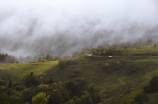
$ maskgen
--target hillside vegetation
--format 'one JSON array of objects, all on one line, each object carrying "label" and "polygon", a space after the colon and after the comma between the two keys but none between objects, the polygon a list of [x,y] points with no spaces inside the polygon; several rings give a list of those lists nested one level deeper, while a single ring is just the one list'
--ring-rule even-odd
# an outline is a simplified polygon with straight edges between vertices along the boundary
[{"label": "hillside vegetation", "polygon": [[[114,57],[108,57],[108,55],[99,54],[88,56],[83,55],[72,59],[67,59],[56,61],[41,62],[24,64],[18,63],[0,63],[0,78],[7,81],[11,80],[15,82],[22,81],[23,75],[26,75],[32,72],[37,76],[40,71],[46,74],[47,79],[52,78],[54,82],[60,83],[58,82],[62,81],[64,86],[67,81],[73,81],[79,85],[78,81],[84,81],[84,85],[82,90],[89,91],[84,93],[85,95],[80,94],[78,95],[73,94],[81,98],[77,98],[83,101],[82,96],[91,96],[93,100],[89,104],[93,103],[100,100],[94,100],[89,90],[86,90],[86,86],[94,85],[95,90],[93,91],[101,96],[101,102],[98,104],[138,104],[136,103],[142,104],[144,101],[144,104],[156,104],[158,103],[157,99],[158,95],[157,88],[156,86],[156,90],[149,91],[144,90],[145,87],[150,85],[152,77],[158,76],[158,50],[155,48],[147,48],[145,47],[141,49],[110,49],[110,52],[115,52],[119,51],[119,54],[115,55],[116,54],[110,54]],[[62,103],[65,104],[77,104],[75,98],[71,97],[64,101],[68,103]],[[143,101],[138,100],[142,98],[147,99]],[[100,50],[101,51],[109,52],[109,50]],[[46,90],[45,93],[49,93]],[[86,94],[90,93],[90,95]],[[97,50],[99,53],[98,49]]]}]

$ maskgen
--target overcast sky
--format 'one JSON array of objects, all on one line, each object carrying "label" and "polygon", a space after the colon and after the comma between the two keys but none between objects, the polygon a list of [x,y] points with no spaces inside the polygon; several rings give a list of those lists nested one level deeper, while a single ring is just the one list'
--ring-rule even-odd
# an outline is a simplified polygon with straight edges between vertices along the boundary
[{"label": "overcast sky", "polygon": [[71,53],[81,49],[85,47],[95,47],[99,45],[110,43],[128,41],[135,41],[143,39],[152,38],[157,38],[158,36],[157,32],[158,22],[158,4],[157,0],[0,0],[0,52],[8,53],[16,56],[21,55],[36,55],[41,53],[45,54],[48,53],[56,55],[63,55]]}]

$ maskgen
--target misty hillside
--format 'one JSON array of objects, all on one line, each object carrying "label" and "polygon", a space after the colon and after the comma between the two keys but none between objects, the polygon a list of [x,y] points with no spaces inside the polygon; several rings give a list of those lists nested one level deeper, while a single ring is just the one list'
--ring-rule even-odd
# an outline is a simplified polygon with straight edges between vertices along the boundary
[{"label": "misty hillside", "polygon": [[158,104],[158,69],[158,20],[158,0],[84,0],[13,0],[0,0],[0,104]]},{"label": "misty hillside", "polygon": [[[58,104],[113,104],[134,104],[141,103],[145,102],[145,104],[158,104],[157,97],[158,96],[157,89],[157,85],[158,79],[157,75],[158,71],[157,70],[158,55],[157,44],[155,45],[147,45],[140,49],[128,49],[127,47],[122,49],[106,49],[104,54],[104,50],[98,48],[92,50],[98,53],[91,56],[82,55],[72,59],[61,59],[57,61],[49,61],[33,62],[25,64],[19,63],[0,63],[0,84],[0,96],[9,96],[5,99],[12,99],[10,100],[0,100],[2,102],[9,102],[13,100],[15,104],[21,104],[26,102],[30,103],[34,103],[34,99],[42,92],[50,96],[46,100],[47,104],[55,103]],[[106,54],[112,54],[112,57],[110,57]],[[143,98],[145,100],[139,100]]]}]

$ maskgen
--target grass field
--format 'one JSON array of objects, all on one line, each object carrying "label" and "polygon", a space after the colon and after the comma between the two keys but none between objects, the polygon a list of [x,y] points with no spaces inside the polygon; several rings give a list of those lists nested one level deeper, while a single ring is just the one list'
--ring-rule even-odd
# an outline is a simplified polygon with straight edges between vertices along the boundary
[{"label": "grass field", "polygon": [[24,73],[25,74],[29,74],[31,72],[35,73],[33,74],[38,74],[39,72],[43,72],[49,69],[50,69],[56,65],[57,65],[58,62],[56,61],[52,61],[54,62],[48,62],[32,63],[25,64],[17,63],[19,64],[15,63],[0,63],[0,67],[1,71],[0,74],[0,78],[1,78],[7,81],[10,80],[17,81],[21,80],[21,79]]}]

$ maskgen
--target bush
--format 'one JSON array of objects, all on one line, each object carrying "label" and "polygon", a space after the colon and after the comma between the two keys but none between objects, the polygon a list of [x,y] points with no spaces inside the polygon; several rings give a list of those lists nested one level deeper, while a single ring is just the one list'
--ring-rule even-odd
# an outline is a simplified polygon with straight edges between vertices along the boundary
[{"label": "bush", "polygon": [[153,92],[153,91],[152,87],[148,85],[149,86],[145,86],[143,89],[145,93],[149,93]]},{"label": "bush", "polygon": [[88,91],[84,91],[84,95],[81,96],[81,100],[82,104],[92,104],[92,99],[90,93]]},{"label": "bush", "polygon": [[74,100],[70,100],[67,102],[63,104],[75,104]]},{"label": "bush", "polygon": [[41,92],[41,93],[36,94],[36,96],[33,96],[32,100],[32,104],[47,104],[48,100],[46,99],[49,99],[50,96],[45,94],[46,93]]},{"label": "bush", "polygon": [[1,79],[0,80],[0,86],[6,86],[6,81]]},{"label": "bush", "polygon": [[119,50],[109,49],[105,51],[105,55],[109,56],[116,55],[114,56],[118,55],[122,55],[122,52]]},{"label": "bush", "polygon": [[71,59],[66,59],[68,60],[64,60],[66,61],[66,65],[71,65],[77,63],[75,61]]},{"label": "bush", "polygon": [[92,95],[93,104],[99,104],[97,103],[101,102],[101,95],[98,93]]},{"label": "bush", "polygon": [[121,63],[118,61],[115,63],[119,65]]},{"label": "bush", "polygon": [[92,84],[89,84],[88,88],[88,92],[91,93],[94,91],[94,83],[90,83]]},{"label": "bush", "polygon": [[158,87],[158,76],[154,76],[153,78],[152,76],[151,82],[150,80],[149,84],[154,91],[156,91]]},{"label": "bush", "polygon": [[109,67],[109,63],[105,63],[105,66],[108,67]]},{"label": "bush", "polygon": [[78,85],[72,81],[68,81],[64,83],[64,88],[67,90],[71,93],[71,97],[72,96],[79,94],[79,92],[78,87],[80,86],[76,86]]},{"label": "bush", "polygon": [[41,73],[37,73],[39,74],[37,75],[39,79],[42,75],[43,78],[47,78],[46,77],[45,73],[40,72]]},{"label": "bush", "polygon": [[143,104],[143,102],[148,102],[149,99],[147,95],[143,93],[141,94],[137,94],[134,99],[134,103],[135,102],[139,104]]},{"label": "bush", "polygon": [[33,75],[29,74],[31,75],[28,75],[24,76],[23,81],[25,86],[27,87],[38,86],[40,84],[39,81],[40,80],[36,80],[38,79]]},{"label": "bush", "polygon": [[49,84],[50,85],[54,83],[52,82],[54,82],[52,78],[48,79],[45,81],[45,84]]},{"label": "bush", "polygon": [[5,104],[8,100],[8,95],[4,93],[3,93],[1,94],[0,95],[0,104]]},{"label": "bush", "polygon": [[34,89],[30,88],[27,88],[23,90],[22,93],[23,102],[27,102],[31,103],[32,102],[32,98],[34,94]]},{"label": "bush", "polygon": [[47,60],[43,59],[42,58],[41,62],[47,62]]},{"label": "bush", "polygon": [[64,92],[66,91],[62,92],[58,89],[54,89],[48,94],[50,94],[50,98],[48,100],[48,104],[64,104],[65,100],[63,97],[64,96],[64,97],[68,97],[66,94],[65,96],[63,95],[61,94],[66,93]]},{"label": "bush", "polygon": [[21,91],[25,89],[25,86],[23,85],[19,85],[15,87],[16,92],[17,91]]},{"label": "bush", "polygon": [[58,67],[59,65],[60,69],[62,69],[66,68],[67,61],[62,59],[61,58],[58,62]]}]

